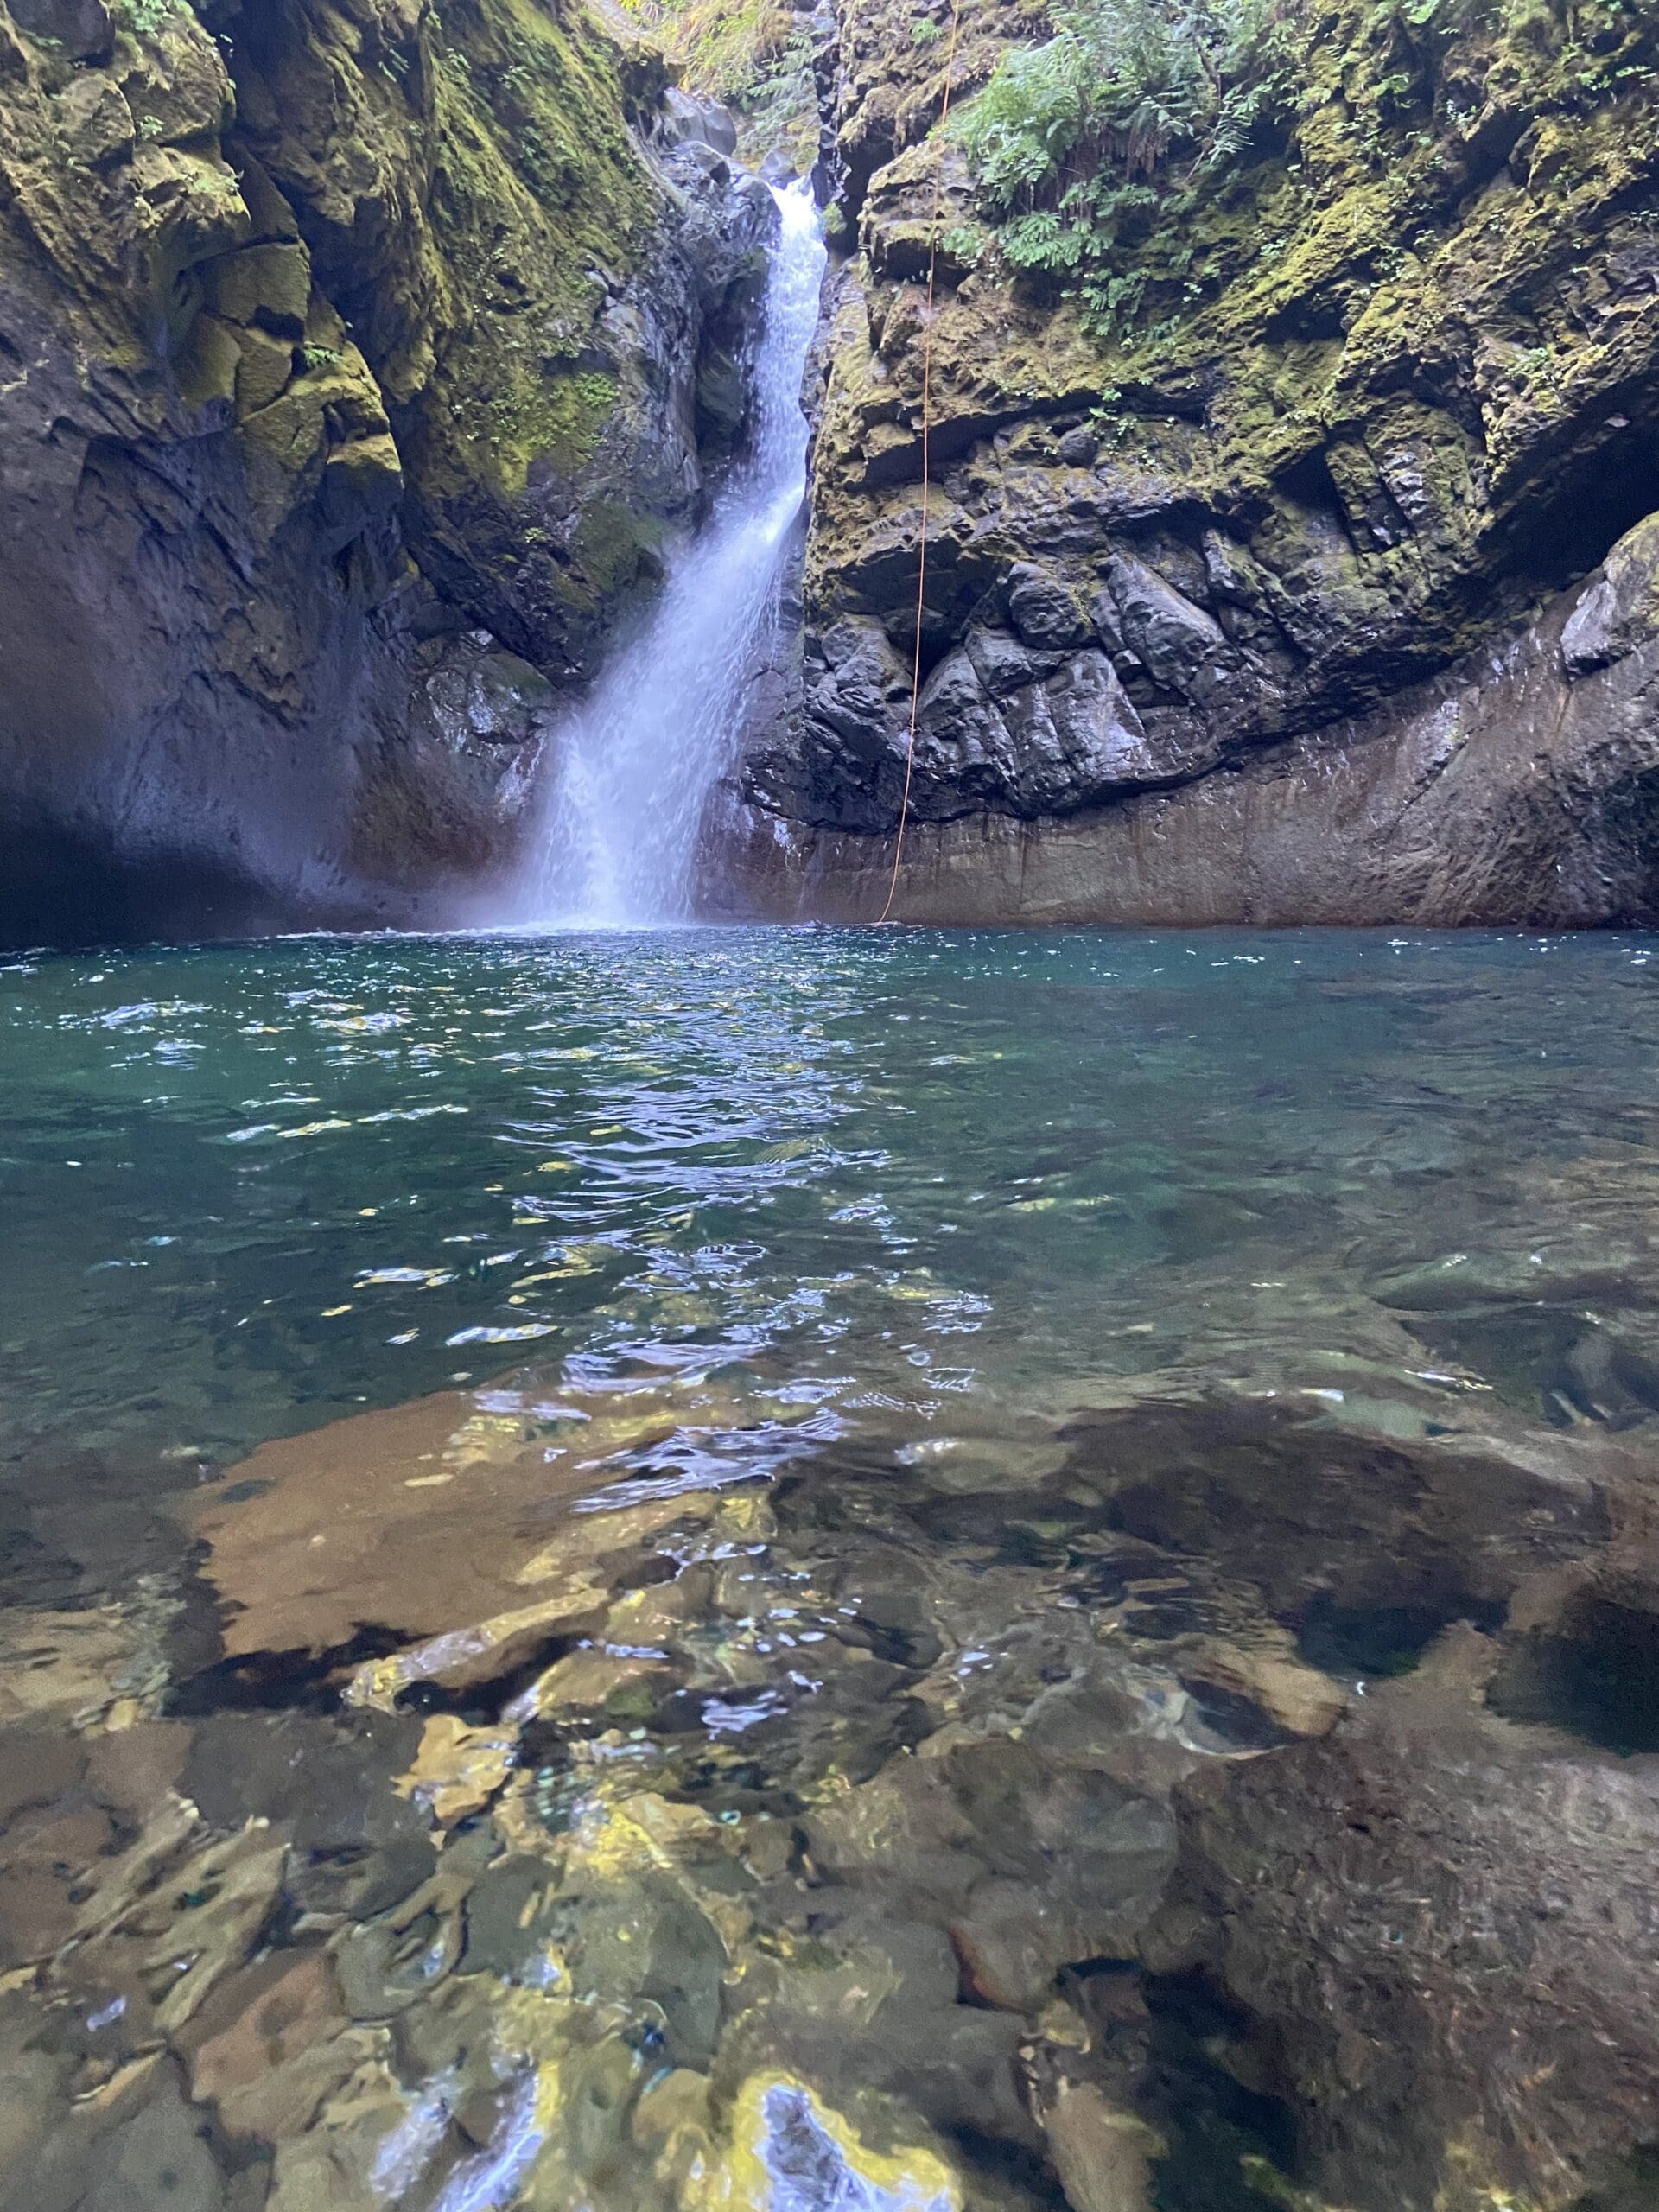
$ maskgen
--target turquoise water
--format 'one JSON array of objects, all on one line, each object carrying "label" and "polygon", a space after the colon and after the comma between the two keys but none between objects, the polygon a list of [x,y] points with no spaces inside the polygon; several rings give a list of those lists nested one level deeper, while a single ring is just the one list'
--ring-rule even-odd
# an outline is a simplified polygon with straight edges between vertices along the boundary
[{"label": "turquoise water", "polygon": [[936,1286],[909,1351],[948,1369],[947,1347],[994,1336],[1020,1370],[1113,1368],[1109,1325],[1148,1324],[1160,1353],[1205,1338],[1203,1310],[1164,1311],[1179,1274],[1255,1250],[1340,1272],[1356,1236],[1372,1244],[1371,1269],[1448,1247],[1458,1227],[1475,1243],[1529,1158],[1650,1140],[1659,1013],[1644,941],[1321,935],[1058,938],[823,931],[626,934],[535,942],[296,939],[254,947],[22,961],[0,976],[0,1055],[9,1117],[0,1188],[14,1294],[2,1346],[9,1435],[128,1453],[198,1445],[216,1462],[272,1434],[490,1370],[530,1344],[603,1361],[639,1339],[754,1351],[785,1343],[810,1370],[890,1277]]},{"label": "turquoise water", "polygon": [[[1073,1967],[1129,1940],[1073,1928],[1037,1969],[1009,1967],[969,1906],[982,1879],[1051,1926],[1094,1884],[1133,1919],[1167,1872],[1167,1778],[1020,1758],[1020,1802],[1082,1790],[1113,1869],[1036,1840],[998,1859],[996,1796],[959,1792],[950,1850],[984,1859],[960,1894],[865,1839],[849,1812],[944,1729],[1020,1747],[1045,1682],[1190,1764],[1283,1743],[1291,1703],[1195,1637],[1290,1654],[1301,1689],[1405,1675],[1451,1622],[1500,1631],[1510,1528],[1389,1515],[1372,1451],[1611,1449],[1659,1414],[1659,1273],[1647,1249],[1659,1119],[1659,1007],[1646,939],[1355,934],[1043,935],[692,930],[529,940],[300,938],[248,946],[17,959],[0,974],[4,1311],[0,1325],[0,1635],[27,1679],[0,1720],[67,1791],[12,1807],[0,1896],[0,1966],[37,1965],[35,1994],[7,2029],[30,2083],[11,2154],[108,2162],[124,2127],[189,2140],[190,2203],[702,2205],[710,2171],[818,2172],[776,2204],[1058,2204],[1065,2156],[1014,2053],[1034,2035],[1084,2073]],[[115,1916],[58,1950],[148,1839],[173,1888],[146,1940],[164,1944],[180,1866],[229,1852],[259,1906],[217,1923],[198,2006],[171,2010]],[[1250,2158],[1294,2159],[1265,2115],[1186,2075],[1154,2180],[1166,2205],[1255,2202]],[[363,1667],[543,1599],[523,1562],[550,1546],[563,1573],[613,1515],[620,1565],[488,1664],[368,1683]],[[823,1887],[812,1971],[881,1972],[894,1993],[854,2065],[794,1988],[801,1897]],[[231,2020],[288,1971],[311,1976],[289,2049],[226,2055]],[[358,1499],[370,1528],[356,1591],[319,1583],[302,1555]],[[95,2119],[75,2099],[157,2050],[169,2059]],[[898,2054],[919,2034],[961,2043],[952,2089]],[[1526,1565],[1589,1535],[1531,1504]],[[429,1398],[431,1433],[340,1424]],[[397,1899],[467,1860],[454,1894],[398,1920]],[[605,2123],[568,2104],[582,2069],[605,2073]],[[584,1651],[610,1670],[581,1693],[547,1678]],[[324,1780],[291,1801],[271,1744]],[[651,1971],[601,1938],[633,1915]],[[467,1769],[448,1818],[433,1777]],[[118,1740],[144,1778],[108,1781]],[[395,1965],[410,1928],[430,1970]],[[1287,1514],[1329,1476],[1329,1509]],[[924,1930],[901,1956],[877,1924]]]}]

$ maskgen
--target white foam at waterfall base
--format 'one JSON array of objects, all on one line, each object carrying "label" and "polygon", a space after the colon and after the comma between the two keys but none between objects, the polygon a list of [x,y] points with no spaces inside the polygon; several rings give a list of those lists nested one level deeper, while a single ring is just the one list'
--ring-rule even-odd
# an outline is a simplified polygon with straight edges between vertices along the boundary
[{"label": "white foam at waterfall base", "polygon": [[618,655],[550,741],[549,780],[515,918],[542,927],[639,926],[690,917],[694,858],[709,798],[732,759],[746,691],[762,664],[778,613],[789,537],[804,492],[808,428],[799,404],[805,356],[816,324],[824,249],[809,186],[774,189],[782,229],[771,261],[760,339],[753,359],[754,426],[752,450],[721,493],[702,531],[671,560],[663,594],[639,635]]}]

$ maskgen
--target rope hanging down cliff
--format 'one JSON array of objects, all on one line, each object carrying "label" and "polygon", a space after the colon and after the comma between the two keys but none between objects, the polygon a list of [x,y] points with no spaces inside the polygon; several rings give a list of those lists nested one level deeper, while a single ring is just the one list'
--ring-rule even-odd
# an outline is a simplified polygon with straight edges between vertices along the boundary
[{"label": "rope hanging down cliff", "polygon": [[918,536],[917,599],[912,698],[907,735],[904,780],[891,879],[878,925],[888,922],[898,886],[910,804],[918,709],[930,497],[931,366],[938,248],[943,207],[945,132],[950,113],[957,39],[959,0],[952,0],[940,113],[935,130],[934,195],[931,227],[923,340],[921,411],[921,507]]}]

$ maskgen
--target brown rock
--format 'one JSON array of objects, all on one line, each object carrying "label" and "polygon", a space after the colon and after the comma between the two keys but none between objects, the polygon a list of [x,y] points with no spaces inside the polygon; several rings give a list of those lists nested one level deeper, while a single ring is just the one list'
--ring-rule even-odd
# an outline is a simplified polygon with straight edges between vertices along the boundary
[{"label": "brown rock", "polygon": [[212,306],[228,321],[242,326],[259,325],[296,343],[303,334],[311,287],[310,257],[303,245],[276,243],[252,246],[216,260],[207,272]]},{"label": "brown rock", "polygon": [[87,1764],[86,1747],[77,1738],[20,1728],[0,1732],[0,1823],[9,1824],[27,1807],[47,1804],[69,1792],[80,1779]]},{"label": "brown rock", "polygon": [[1152,2199],[1151,2161],[1162,2155],[1165,2145],[1155,2132],[1131,2113],[1114,2105],[1093,2085],[1064,2085],[1054,2105],[1043,2117],[1049,2151],[1073,2212],[1150,2212]]},{"label": "brown rock", "polygon": [[292,339],[274,336],[259,328],[244,328],[237,333],[239,357],[235,382],[235,397],[238,414],[244,416],[270,404],[285,389],[294,372],[295,348]]},{"label": "brown rock", "polygon": [[365,1668],[355,1695],[375,1703],[415,1679],[486,1681],[531,1656],[537,1640],[597,1624],[608,1598],[607,1560],[624,1556],[665,1527],[713,1510],[707,1494],[583,1513],[550,1523],[559,1505],[601,1488],[607,1459],[673,1433],[753,1416],[712,1384],[649,1392],[561,1392],[558,1402],[569,1408],[568,1440],[550,1444],[539,1392],[484,1393],[443,1392],[266,1446],[229,1472],[224,1486],[193,1494],[182,1509],[210,1550],[206,1571],[228,1606],[224,1640],[230,1653],[341,1647],[369,1623],[433,1644]]},{"label": "brown rock", "polygon": [[300,2133],[309,2124],[324,2096],[352,2071],[359,2056],[354,2049],[333,2047],[348,2023],[327,1955],[313,1950],[299,1954],[278,1952],[222,1983],[192,2030],[191,2094],[198,2102],[212,2101],[229,2132],[275,2140]]},{"label": "brown rock", "polygon": [[446,1827],[486,1805],[505,1783],[518,1759],[518,1737],[513,1728],[474,1728],[448,1714],[436,1714],[428,1720],[413,1767],[397,1784],[401,1792],[429,1808],[435,1821]]},{"label": "brown rock", "polygon": [[10,11],[17,26],[35,37],[54,43],[71,60],[86,61],[108,57],[114,40],[111,17],[104,0],[10,0]]},{"label": "brown rock", "polygon": [[1346,1694],[1332,1678],[1297,1660],[1287,1637],[1282,1649],[1260,1649],[1212,1637],[1203,1639],[1180,1659],[1183,1675],[1212,1684],[1255,1702],[1281,1727],[1294,1736],[1316,1736],[1333,1726],[1347,1705]]},{"label": "brown rock", "polygon": [[157,1808],[184,1770],[194,1734],[188,1722],[159,1719],[92,1738],[86,1750],[87,1783],[99,1801],[142,1822]]},{"label": "brown rock", "polygon": [[1251,2022],[1276,2094],[1293,2106],[1306,2181],[1323,2199],[1378,2212],[1415,2212],[1504,2197],[1548,2207],[1573,2202],[1649,2136],[1659,2080],[1659,1936],[1650,1897],[1653,1836],[1659,1828],[1659,1777],[1650,1759],[1622,1759],[1494,1719],[1441,1686],[1415,1694],[1407,1681],[1330,1735],[1195,1777],[1181,1793],[1181,1855],[1148,1950],[1155,1964],[1214,1974]]}]

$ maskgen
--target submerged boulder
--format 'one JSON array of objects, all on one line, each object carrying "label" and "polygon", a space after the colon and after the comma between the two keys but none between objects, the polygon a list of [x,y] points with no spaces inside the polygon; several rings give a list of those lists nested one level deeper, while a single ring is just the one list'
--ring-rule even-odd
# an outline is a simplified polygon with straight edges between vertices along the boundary
[{"label": "submerged boulder", "polygon": [[1153,1958],[1163,1971],[1211,1974],[1243,2010],[1268,2085],[1295,2111],[1300,2174],[1322,2200],[1366,2208],[1478,2207],[1501,2196],[1540,2206],[1563,2206],[1617,2181],[1626,2162],[1649,2141],[1659,2073],[1659,1945],[1646,1871],[1659,1812],[1659,1780],[1643,1762],[1621,1762],[1513,1727],[1463,1705],[1399,1694],[1322,1740],[1193,1779],[1180,1803],[1180,1858]]}]

